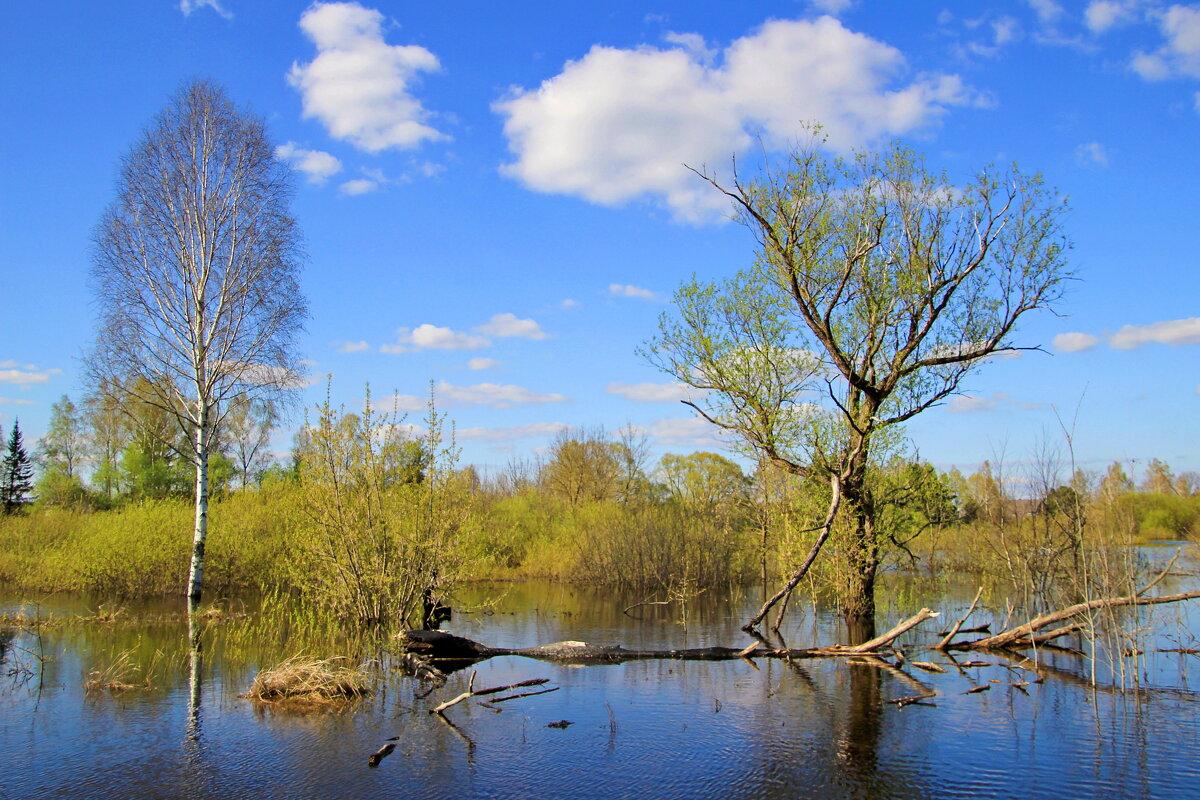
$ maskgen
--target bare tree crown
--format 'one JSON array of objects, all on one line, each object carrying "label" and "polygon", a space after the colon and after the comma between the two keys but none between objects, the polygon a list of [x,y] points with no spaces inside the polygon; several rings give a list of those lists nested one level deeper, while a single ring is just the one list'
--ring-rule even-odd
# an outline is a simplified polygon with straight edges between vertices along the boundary
[{"label": "bare tree crown", "polygon": [[202,81],[183,86],[122,162],[115,201],[103,218],[96,233],[94,279],[101,320],[97,346],[89,362],[95,378],[118,378],[114,385],[133,386],[129,378],[140,377],[149,396],[140,398],[171,411],[188,432],[199,424],[214,426],[233,399],[295,387],[299,375],[294,343],[307,312],[297,279],[301,256],[298,230],[287,209],[292,192],[290,171],[276,159],[261,120],[236,108],[219,87]]}]

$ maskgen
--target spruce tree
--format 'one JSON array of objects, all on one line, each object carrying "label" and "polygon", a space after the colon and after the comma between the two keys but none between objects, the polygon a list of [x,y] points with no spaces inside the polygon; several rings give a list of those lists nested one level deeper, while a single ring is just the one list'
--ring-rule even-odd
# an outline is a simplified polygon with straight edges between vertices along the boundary
[{"label": "spruce tree", "polygon": [[7,450],[2,463],[2,474],[0,474],[0,498],[5,514],[12,514],[28,501],[33,487],[31,462],[24,447],[18,421],[15,421],[8,441]]}]

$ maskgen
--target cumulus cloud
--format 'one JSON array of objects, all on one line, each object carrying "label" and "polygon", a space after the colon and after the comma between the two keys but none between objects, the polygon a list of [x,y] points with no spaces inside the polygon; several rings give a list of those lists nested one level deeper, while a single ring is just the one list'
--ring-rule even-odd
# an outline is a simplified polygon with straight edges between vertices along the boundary
[{"label": "cumulus cloud", "polygon": [[1028,4],[1035,12],[1040,22],[1044,25],[1051,25],[1058,21],[1064,13],[1064,9],[1059,3],[1054,0],[1025,0]]},{"label": "cumulus cloud", "polygon": [[757,133],[771,150],[790,146],[805,120],[821,120],[833,146],[843,149],[925,128],[937,122],[949,107],[973,102],[974,94],[956,74],[922,74],[908,80],[904,55],[892,46],[850,30],[829,15],[815,20],[771,21],[725,48],[714,65],[706,63],[697,37],[674,36],[673,47],[624,49],[597,46],[534,89],[515,88],[492,108],[505,118],[504,129],[514,160],[503,167],[504,173],[537,191],[575,195],[603,205],[618,205],[645,195],[659,199],[681,220],[704,221],[728,210],[727,202],[681,165],[727,164],[732,153],[749,145]]},{"label": "cumulus cloud", "polygon": [[1093,0],[1085,10],[1084,21],[1087,28],[1093,33],[1102,34],[1117,26],[1131,22],[1136,18],[1135,10],[1139,0]]},{"label": "cumulus cloud", "polygon": [[850,9],[854,4],[854,0],[809,0],[809,4],[813,9],[823,13],[836,16]]},{"label": "cumulus cloud", "polygon": [[477,349],[488,346],[490,342],[487,338],[462,332],[456,332],[447,327],[441,327],[426,323],[418,326],[414,329],[403,327],[397,330],[395,343],[381,345],[380,352],[396,354],[425,349],[453,350],[466,349]]},{"label": "cumulus cloud", "polygon": [[426,141],[444,139],[445,135],[428,124],[430,114],[410,91],[419,74],[440,69],[437,57],[423,46],[387,45],[383,33],[384,15],[354,2],[314,3],[301,16],[299,26],[317,48],[318,54],[309,64],[293,64],[288,76],[289,83],[301,92],[304,118],[318,118],[334,138],[346,141],[372,154],[389,148],[413,148]]},{"label": "cumulus cloud", "polygon": [[[24,369],[5,368],[0,370],[0,383],[10,383],[22,386],[47,383],[53,375],[60,373],[59,369],[37,370],[34,365],[25,365]],[[17,366],[12,362],[3,362],[8,366]]]},{"label": "cumulus cloud", "polygon": [[658,444],[667,446],[709,448],[715,448],[728,445],[730,436],[717,427],[698,417],[660,419],[644,429]]},{"label": "cumulus cloud", "polygon": [[955,396],[949,404],[948,409],[951,413],[976,413],[990,411],[1010,398],[1006,393],[998,392],[986,397],[965,395]]},{"label": "cumulus cloud", "polygon": [[501,362],[495,359],[482,357],[476,357],[468,360],[467,365],[468,369],[475,371],[485,370],[499,366]]},{"label": "cumulus cloud", "polygon": [[275,155],[294,169],[305,174],[309,182],[320,184],[324,183],[329,177],[341,171],[342,167],[341,161],[331,154],[322,151],[305,149],[300,147],[294,142],[290,142],[277,146]]},{"label": "cumulus cloud", "polygon": [[1076,149],[1076,158],[1079,163],[1085,165],[1097,165],[1103,167],[1109,167],[1109,157],[1107,152],[1103,145],[1098,142],[1090,142],[1079,145]]},{"label": "cumulus cloud", "polygon": [[1176,346],[1183,345],[1200,344],[1200,317],[1158,322],[1141,326],[1125,325],[1109,338],[1109,346],[1115,349],[1126,350],[1134,349],[1145,344],[1154,343]]},{"label": "cumulus cloud", "polygon": [[663,383],[644,382],[638,383],[612,382],[606,388],[606,392],[639,402],[677,402],[688,399],[695,394],[695,390],[677,382]]},{"label": "cumulus cloud", "polygon": [[610,294],[614,296],[640,299],[653,301],[657,301],[661,300],[660,296],[650,290],[632,285],[612,283],[608,288]]},{"label": "cumulus cloud", "polygon": [[367,351],[371,349],[369,344],[364,340],[356,342],[343,342],[338,348],[338,352],[343,353],[351,353]]},{"label": "cumulus cloud", "polygon": [[499,443],[508,442],[531,437],[547,437],[555,435],[570,428],[568,424],[561,422],[539,422],[519,426],[490,428],[486,427],[477,427],[461,428],[456,430],[457,438],[463,440],[472,440]]},{"label": "cumulus cloud", "polygon": [[560,304],[563,309],[571,309],[576,308],[580,306],[579,302],[573,299],[568,298],[563,300],[562,300]]},{"label": "cumulus cloud", "polygon": [[548,334],[543,331],[534,319],[520,319],[511,313],[501,313],[493,316],[489,321],[477,329],[480,333],[499,338],[519,338],[535,340],[542,340],[548,338]]},{"label": "cumulus cloud", "polygon": [[180,11],[186,16],[190,16],[196,10],[207,7],[229,21],[233,18],[233,13],[224,8],[218,0],[180,0],[179,7]]},{"label": "cumulus cloud", "polygon": [[1200,78],[1200,6],[1173,5],[1157,16],[1159,28],[1165,40],[1163,45],[1153,52],[1137,52],[1131,60],[1132,69],[1146,80],[1163,80],[1174,77]]},{"label": "cumulus cloud", "polygon": [[[439,407],[470,406],[483,406],[499,409],[509,408],[517,405],[568,402],[569,398],[562,394],[539,392],[511,384],[480,383],[469,386],[456,385],[443,380],[438,383],[435,389],[435,396]],[[428,396],[396,394],[392,400],[401,411],[413,411],[425,408],[428,401]]]},{"label": "cumulus cloud", "polygon": [[1096,346],[1101,340],[1092,334],[1077,332],[1058,334],[1052,341],[1053,346],[1059,351],[1068,352],[1079,352],[1088,350]]},{"label": "cumulus cloud", "polygon": [[373,180],[366,178],[348,180],[340,185],[338,190],[342,195],[355,196],[372,192],[379,188],[379,183]]}]

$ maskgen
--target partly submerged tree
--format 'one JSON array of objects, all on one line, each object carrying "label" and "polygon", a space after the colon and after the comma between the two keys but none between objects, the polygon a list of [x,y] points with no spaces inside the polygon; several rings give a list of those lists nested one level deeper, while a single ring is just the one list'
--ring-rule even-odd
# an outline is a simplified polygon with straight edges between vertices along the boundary
[{"label": "partly submerged tree", "polygon": [[298,283],[299,235],[288,208],[292,190],[290,171],[277,160],[261,119],[235,107],[221,88],[203,80],[184,85],[122,162],[115,201],[97,228],[93,273],[100,319],[96,345],[87,362],[97,391],[112,391],[122,400],[133,398],[169,413],[188,443],[181,453],[195,468],[195,524],[187,596],[200,599],[207,527],[209,484],[208,465],[214,430],[235,400],[274,395],[297,386],[299,374],[295,341],[307,311]]},{"label": "partly submerged tree", "polygon": [[19,426],[19,422],[14,420],[14,424],[7,442],[7,446],[3,460],[0,464],[0,504],[5,514],[13,514],[30,500],[30,494],[33,488],[32,477],[32,465],[23,443],[23,439]]},{"label": "partly submerged tree", "polygon": [[819,475],[832,486],[828,513],[810,555],[785,588],[749,624],[755,626],[808,569],[839,515],[848,515],[851,582],[842,606],[848,617],[873,617],[875,577],[881,553],[876,504],[867,474],[880,434],[956,393],[964,379],[991,354],[1022,349],[1013,340],[1015,325],[1027,312],[1053,307],[1070,275],[1065,261],[1069,245],[1060,226],[1066,203],[1037,176],[986,170],[963,186],[929,170],[918,155],[897,143],[882,153],[860,153],[851,159],[827,158],[814,143],[794,150],[778,168],[768,165],[759,178],[746,183],[735,173],[730,186],[701,175],[733,202],[737,219],[753,233],[758,246],[754,265],[722,284],[686,283],[676,295],[677,315],[662,318],[659,336],[649,344],[647,356],[676,380],[705,392],[689,402],[705,419],[740,436],[751,448],[788,472]]}]

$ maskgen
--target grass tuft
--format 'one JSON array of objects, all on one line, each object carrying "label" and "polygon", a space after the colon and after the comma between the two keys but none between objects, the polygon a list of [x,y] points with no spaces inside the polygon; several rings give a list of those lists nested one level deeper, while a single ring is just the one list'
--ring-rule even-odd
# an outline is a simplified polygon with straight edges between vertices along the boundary
[{"label": "grass tuft", "polygon": [[321,704],[361,697],[369,693],[368,676],[361,667],[353,667],[342,664],[346,659],[340,657],[321,660],[300,655],[296,655],[271,668],[260,671],[247,693],[241,696],[265,702],[292,701]]}]

